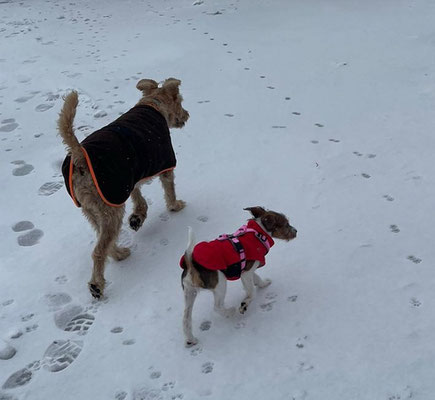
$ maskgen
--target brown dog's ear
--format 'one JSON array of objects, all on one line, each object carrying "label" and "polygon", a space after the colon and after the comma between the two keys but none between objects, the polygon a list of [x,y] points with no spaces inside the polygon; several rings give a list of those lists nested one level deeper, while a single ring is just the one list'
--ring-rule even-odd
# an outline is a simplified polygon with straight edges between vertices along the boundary
[{"label": "brown dog's ear", "polygon": [[271,214],[268,214],[261,218],[261,221],[264,227],[269,231],[273,231],[276,224],[276,220],[275,215]]},{"label": "brown dog's ear", "polygon": [[137,89],[142,91],[144,95],[147,95],[152,91],[158,88],[158,84],[156,81],[149,79],[143,79],[139,81],[136,86]]},{"label": "brown dog's ear", "polygon": [[266,211],[263,207],[257,206],[256,207],[252,207],[244,208],[244,210],[250,211],[254,218],[258,218],[265,214],[266,212]]},{"label": "brown dog's ear", "polygon": [[162,89],[166,91],[169,95],[175,98],[179,95],[179,87],[181,83],[181,81],[177,79],[173,78],[169,78],[167,79],[166,79],[162,86]]}]

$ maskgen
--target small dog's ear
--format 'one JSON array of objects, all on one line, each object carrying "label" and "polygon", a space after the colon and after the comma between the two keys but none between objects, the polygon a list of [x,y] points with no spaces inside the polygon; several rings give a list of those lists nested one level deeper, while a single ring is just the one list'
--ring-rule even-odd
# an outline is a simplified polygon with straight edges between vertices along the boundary
[{"label": "small dog's ear", "polygon": [[139,81],[136,86],[137,89],[142,91],[144,95],[147,95],[151,93],[151,91],[152,91],[158,88],[158,84],[156,81],[149,79],[143,79]]},{"label": "small dog's ear", "polygon": [[252,207],[244,208],[244,210],[250,211],[254,218],[258,218],[265,214],[266,212],[266,211],[263,207],[257,206],[256,207]]},{"label": "small dog's ear", "polygon": [[273,231],[276,224],[276,219],[274,215],[272,214],[268,214],[261,218],[261,221],[265,228],[269,231]]},{"label": "small dog's ear", "polygon": [[166,79],[162,86],[162,89],[166,91],[171,96],[175,98],[179,95],[179,87],[181,83],[181,81],[177,79],[173,78],[169,78],[167,79]]}]

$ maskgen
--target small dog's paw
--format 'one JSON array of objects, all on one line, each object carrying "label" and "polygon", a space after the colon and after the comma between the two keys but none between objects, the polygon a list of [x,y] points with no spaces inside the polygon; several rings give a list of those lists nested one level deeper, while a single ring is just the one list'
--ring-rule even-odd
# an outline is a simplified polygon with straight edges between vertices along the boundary
[{"label": "small dog's paw", "polygon": [[269,286],[272,282],[270,279],[265,279],[259,284],[258,285],[259,288],[264,288]]},{"label": "small dog's paw", "polygon": [[121,261],[129,257],[131,253],[130,249],[125,247],[117,247],[116,249],[112,250],[111,255],[116,261]]},{"label": "small dog's paw", "polygon": [[186,203],[182,200],[176,200],[174,203],[168,206],[168,210],[171,211],[176,212],[182,210],[186,205]]},{"label": "small dog's paw", "polygon": [[186,340],[185,343],[185,347],[188,348],[196,345],[197,343],[198,345],[198,339],[194,337],[191,338]]},{"label": "small dog's paw", "polygon": [[91,294],[94,298],[99,299],[103,296],[103,288],[100,289],[98,285],[90,282],[88,285],[89,285],[89,289]]},{"label": "small dog's paw", "polygon": [[248,305],[246,302],[242,302],[239,308],[239,310],[240,314],[244,314],[247,311]]},{"label": "small dog's paw", "polygon": [[134,231],[138,231],[142,225],[144,221],[144,218],[142,218],[137,214],[131,214],[129,218],[129,224],[132,230],[133,229]]}]

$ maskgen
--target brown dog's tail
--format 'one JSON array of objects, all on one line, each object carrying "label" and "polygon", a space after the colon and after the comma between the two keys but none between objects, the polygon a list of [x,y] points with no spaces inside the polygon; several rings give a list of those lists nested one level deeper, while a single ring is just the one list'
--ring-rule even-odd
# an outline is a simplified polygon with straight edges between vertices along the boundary
[{"label": "brown dog's tail", "polygon": [[77,107],[78,103],[78,93],[74,90],[64,98],[64,104],[61,111],[59,115],[58,124],[58,129],[60,134],[67,149],[71,154],[74,161],[84,161],[84,156],[81,150],[80,144],[74,132],[73,125]]}]

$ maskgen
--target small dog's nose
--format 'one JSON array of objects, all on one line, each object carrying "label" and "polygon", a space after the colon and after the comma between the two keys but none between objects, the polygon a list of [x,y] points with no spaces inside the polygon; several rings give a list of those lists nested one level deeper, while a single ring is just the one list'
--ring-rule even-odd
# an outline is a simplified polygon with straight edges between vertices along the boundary
[{"label": "small dog's nose", "polygon": [[296,229],[292,227],[291,230],[292,233],[295,237],[297,233],[297,230]]}]

